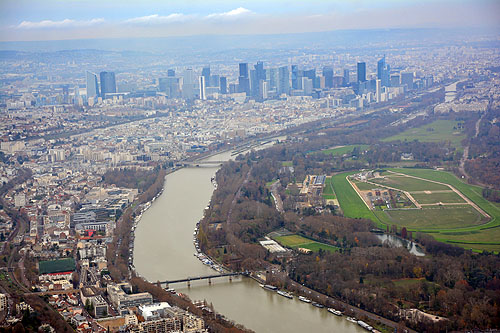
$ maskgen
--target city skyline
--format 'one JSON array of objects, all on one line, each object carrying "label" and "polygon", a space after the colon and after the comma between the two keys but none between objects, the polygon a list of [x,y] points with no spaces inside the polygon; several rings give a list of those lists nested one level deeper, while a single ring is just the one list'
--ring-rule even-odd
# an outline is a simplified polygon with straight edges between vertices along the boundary
[{"label": "city skyline", "polygon": [[160,2],[155,0],[141,2],[127,1],[118,3],[114,1],[101,2],[95,1],[65,1],[53,0],[41,2],[28,0],[22,1],[5,0],[0,6],[1,10],[0,41],[60,40],[98,38],[132,38],[182,36],[206,34],[222,35],[235,34],[270,34],[312,32],[351,29],[421,28],[425,27],[438,28],[477,27],[499,31],[500,26],[499,21],[500,5],[497,1],[489,0],[471,1],[467,0],[457,1],[444,0],[434,1],[415,1],[411,0],[399,1],[388,0],[376,2],[362,0],[352,1],[325,1],[317,0],[306,3],[295,1],[275,1],[268,3],[261,1],[228,1],[214,0],[206,2],[194,1],[187,3],[179,1]]}]

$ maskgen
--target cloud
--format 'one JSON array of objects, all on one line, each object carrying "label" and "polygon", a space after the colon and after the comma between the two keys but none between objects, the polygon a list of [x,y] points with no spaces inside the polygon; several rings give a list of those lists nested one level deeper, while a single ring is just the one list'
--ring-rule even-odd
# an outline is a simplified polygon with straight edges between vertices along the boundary
[{"label": "cloud", "polygon": [[239,7],[239,8],[226,12],[209,14],[204,18],[209,19],[223,19],[230,20],[239,18],[253,14],[255,13],[250,10],[242,7]]},{"label": "cloud", "polygon": [[36,22],[27,21],[23,21],[18,25],[14,27],[21,29],[35,29],[52,28],[75,27],[83,27],[95,25],[104,23],[106,21],[102,18],[97,18],[95,19],[87,20],[83,20],[77,21],[79,20],[65,19],[60,21],[44,20]]},{"label": "cloud", "polygon": [[166,16],[163,16],[156,14],[128,19],[124,21],[125,23],[142,24],[157,24],[175,22],[183,22],[188,20],[192,18],[192,15],[187,15],[180,13],[174,13]]}]

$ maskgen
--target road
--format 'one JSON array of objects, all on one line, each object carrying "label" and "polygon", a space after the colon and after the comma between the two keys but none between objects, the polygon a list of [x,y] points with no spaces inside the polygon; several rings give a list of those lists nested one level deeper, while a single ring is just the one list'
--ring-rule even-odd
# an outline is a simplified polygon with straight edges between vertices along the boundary
[{"label": "road", "polygon": [[283,203],[281,198],[279,194],[279,190],[278,190],[280,185],[280,181],[278,180],[271,185],[271,193],[275,203],[277,211],[281,213],[283,213],[284,212]]}]

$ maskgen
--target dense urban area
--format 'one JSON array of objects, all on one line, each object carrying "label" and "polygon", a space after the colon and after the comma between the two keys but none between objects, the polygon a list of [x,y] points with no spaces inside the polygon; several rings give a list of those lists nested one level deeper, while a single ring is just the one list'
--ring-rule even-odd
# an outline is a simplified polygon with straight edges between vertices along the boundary
[{"label": "dense urban area", "polygon": [[[278,287],[284,297],[296,297],[344,317],[373,332],[480,330],[500,328],[500,55],[497,36],[471,36],[460,42],[437,38],[422,42],[402,37],[386,41],[375,33],[371,44],[351,48],[310,47],[275,50],[235,50],[233,56],[220,60],[218,54],[170,56],[152,53],[87,50],[47,51],[0,51],[0,319],[2,331],[87,332],[236,332],[249,330],[216,310],[209,300],[194,300],[159,281],[146,281],[134,268],[134,232],[143,214],[163,192],[165,176],[182,168],[203,168],[203,158],[224,151],[234,151],[233,160],[223,164],[213,179],[215,193],[196,228],[193,252],[217,274],[236,274],[255,279],[271,292]],[[261,145],[273,143],[271,148],[259,149]]]}]

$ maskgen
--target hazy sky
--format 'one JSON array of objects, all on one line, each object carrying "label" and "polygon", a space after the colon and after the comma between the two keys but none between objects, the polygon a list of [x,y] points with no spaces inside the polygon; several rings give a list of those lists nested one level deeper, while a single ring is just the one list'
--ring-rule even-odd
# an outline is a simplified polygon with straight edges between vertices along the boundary
[{"label": "hazy sky", "polygon": [[253,0],[249,1],[229,0],[15,0],[0,0],[0,41],[43,40],[122,37],[154,37],[211,34],[250,34],[323,31],[345,29],[397,28],[420,27],[486,27],[500,31],[500,0]]}]

